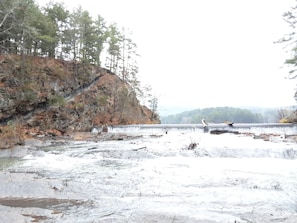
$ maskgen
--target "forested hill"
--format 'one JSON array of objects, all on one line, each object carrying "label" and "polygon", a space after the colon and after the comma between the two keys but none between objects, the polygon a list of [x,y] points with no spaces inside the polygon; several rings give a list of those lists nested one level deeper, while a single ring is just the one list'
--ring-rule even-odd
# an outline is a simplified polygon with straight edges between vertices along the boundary
[{"label": "forested hill", "polygon": [[10,121],[14,120],[29,127],[40,128],[44,130],[51,129],[57,129],[64,133],[69,126],[76,131],[86,131],[91,129],[94,125],[111,124],[125,124],[158,123],[158,117],[151,111],[144,106],[140,105],[135,92],[130,85],[108,70],[96,66],[73,61],[69,62],[60,60],[38,57],[27,57],[15,55],[0,55],[0,120],[1,124],[5,124]]},{"label": "forested hill", "polygon": [[[157,101],[149,95],[149,90],[143,91],[140,82],[137,77],[138,73],[137,59],[138,57],[136,44],[131,39],[131,33],[123,27],[118,27],[116,23],[108,23],[101,15],[91,16],[89,12],[78,6],[71,11],[62,3],[56,3],[49,0],[45,7],[41,7],[33,0],[0,0],[0,130],[2,138],[0,136],[0,149],[8,146],[1,144],[3,138],[17,139],[16,143],[22,142],[23,135],[30,135],[34,131],[41,135],[46,134],[50,131],[59,134],[75,131],[89,131],[94,126],[101,125],[159,123],[159,119],[156,113]],[[151,100],[156,103],[150,103],[151,110],[142,104],[148,104]]]},{"label": "forested hill", "polygon": [[96,16],[91,15],[88,11],[79,6],[70,11],[64,4],[50,1],[43,7],[39,6],[34,0],[11,0],[7,1],[0,1],[0,55],[18,55],[30,57],[39,57],[69,61],[80,62],[87,65],[94,65],[105,68],[116,75],[122,80],[130,85],[138,98],[142,100],[142,104],[153,104],[149,106],[156,112],[156,103],[149,103],[149,101],[153,101],[157,102],[150,93],[149,86],[143,87],[138,79],[138,68],[137,61],[139,57],[136,43],[131,39],[132,32],[123,27],[119,27],[115,22],[109,23],[99,14]]},{"label": "forested hill", "polygon": [[162,124],[193,124],[200,123],[203,118],[209,122],[218,123],[222,123],[228,121],[239,123],[255,123],[266,122],[266,119],[259,113],[255,113],[247,109],[236,108],[230,107],[213,107],[215,108],[210,108],[198,109],[190,111],[183,112],[175,115],[165,116],[167,117],[161,117]]}]

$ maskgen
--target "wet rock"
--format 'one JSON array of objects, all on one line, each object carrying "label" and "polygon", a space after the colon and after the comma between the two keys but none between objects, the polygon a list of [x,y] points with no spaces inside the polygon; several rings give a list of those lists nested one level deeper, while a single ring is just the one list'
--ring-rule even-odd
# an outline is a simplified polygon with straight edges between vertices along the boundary
[{"label": "wet rock", "polygon": [[286,135],[285,134],[284,139],[287,139],[297,142],[297,135],[296,134],[292,134],[290,135]]},{"label": "wet rock", "polygon": [[239,132],[237,131],[233,131],[222,129],[214,129],[216,130],[211,130],[210,133],[213,134],[218,134],[216,135],[220,134],[229,133],[235,134],[239,134]]},{"label": "wet rock", "polygon": [[187,150],[193,150],[197,147],[198,143],[190,143],[188,147],[187,146]]},{"label": "wet rock", "polygon": [[106,124],[102,126],[102,132],[108,132],[108,126]]}]

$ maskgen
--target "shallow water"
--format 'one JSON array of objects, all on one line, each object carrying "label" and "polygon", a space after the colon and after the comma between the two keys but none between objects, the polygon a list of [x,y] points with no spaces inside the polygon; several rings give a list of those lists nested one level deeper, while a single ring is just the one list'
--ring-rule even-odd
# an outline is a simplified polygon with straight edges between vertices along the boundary
[{"label": "shallow water", "polygon": [[[9,153],[2,151],[0,162],[0,222],[10,223],[25,222],[184,222],[238,222],[242,223],[259,222],[297,222],[297,150],[296,143],[283,140],[285,134],[297,133],[296,127],[288,125],[264,126],[236,126],[235,129],[241,132],[268,133],[278,133],[270,142],[248,136],[228,134],[218,135],[204,134],[200,126],[157,126],[122,126],[110,128],[110,132],[131,134],[137,136],[130,140],[90,142],[69,142],[50,145],[28,146]],[[211,128],[225,128],[218,125]],[[197,145],[194,149],[190,145]]]}]

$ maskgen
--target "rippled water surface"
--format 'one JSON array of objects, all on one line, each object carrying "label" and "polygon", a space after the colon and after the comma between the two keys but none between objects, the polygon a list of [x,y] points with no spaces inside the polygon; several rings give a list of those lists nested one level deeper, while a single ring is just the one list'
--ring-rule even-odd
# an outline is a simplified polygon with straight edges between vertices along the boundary
[{"label": "rippled water surface", "polygon": [[[133,136],[129,139],[91,142],[63,141],[19,148],[13,152],[1,151],[0,162],[0,222],[10,223],[27,222],[168,222],[228,222],[232,223],[269,222],[297,222],[297,150],[296,143],[284,139],[285,135],[297,133],[296,126],[237,126],[236,130],[249,133],[276,133],[269,141],[255,139],[251,136],[230,134],[214,135],[204,132],[198,126],[164,126],[135,126],[110,128],[109,133],[124,133]],[[222,126],[213,126],[214,129]]]}]

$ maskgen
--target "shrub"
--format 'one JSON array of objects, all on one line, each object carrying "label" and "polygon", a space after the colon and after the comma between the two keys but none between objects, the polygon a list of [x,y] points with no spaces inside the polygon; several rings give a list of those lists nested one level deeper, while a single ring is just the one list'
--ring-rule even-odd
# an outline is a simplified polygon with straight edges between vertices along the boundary
[{"label": "shrub", "polygon": [[58,95],[54,95],[50,97],[49,101],[49,105],[56,106],[65,106],[66,103],[64,97]]}]

